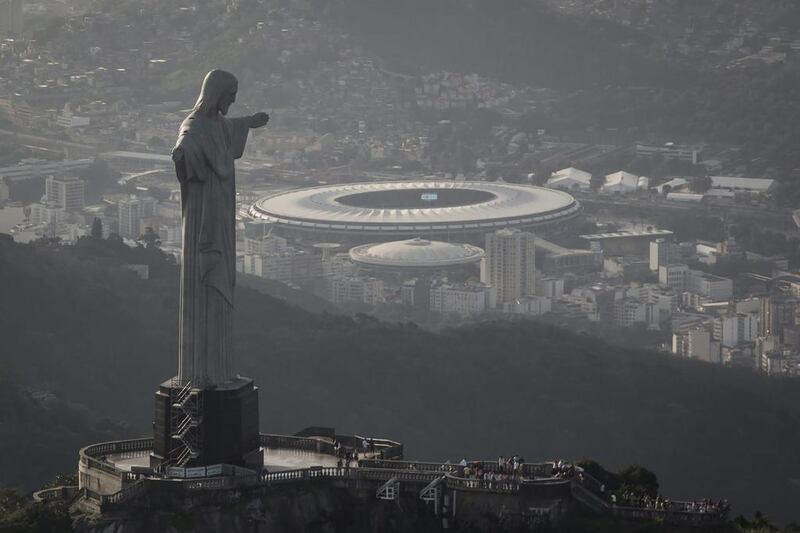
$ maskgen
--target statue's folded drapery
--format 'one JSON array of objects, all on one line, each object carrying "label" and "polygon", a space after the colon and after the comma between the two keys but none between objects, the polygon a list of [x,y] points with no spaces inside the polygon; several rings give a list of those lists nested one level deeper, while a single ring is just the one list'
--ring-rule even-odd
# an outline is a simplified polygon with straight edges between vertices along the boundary
[{"label": "statue's folded drapery", "polygon": [[181,382],[191,381],[195,386],[212,386],[232,380],[231,335],[236,252],[235,247],[235,174],[234,161],[242,156],[248,136],[250,117],[229,119],[221,115],[209,117],[193,112],[183,123],[172,156],[181,188],[182,216],[183,222],[180,309],[179,365],[178,376]]}]

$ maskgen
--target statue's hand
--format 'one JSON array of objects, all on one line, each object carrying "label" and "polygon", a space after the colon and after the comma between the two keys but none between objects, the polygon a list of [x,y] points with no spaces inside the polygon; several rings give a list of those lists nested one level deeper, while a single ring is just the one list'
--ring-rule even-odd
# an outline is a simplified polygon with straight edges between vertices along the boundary
[{"label": "statue's hand", "polygon": [[264,112],[260,112],[251,116],[250,128],[259,128],[264,126],[268,123],[269,119],[269,115]]}]

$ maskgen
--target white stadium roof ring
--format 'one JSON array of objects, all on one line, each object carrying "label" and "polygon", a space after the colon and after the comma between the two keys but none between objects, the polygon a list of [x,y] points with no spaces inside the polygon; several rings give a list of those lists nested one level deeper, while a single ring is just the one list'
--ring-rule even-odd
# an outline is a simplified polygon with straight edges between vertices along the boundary
[{"label": "white stadium roof ring", "polygon": [[545,226],[550,227],[575,218],[583,212],[580,204],[568,193],[546,188],[498,182],[404,181],[355,183],[290,190],[260,199],[250,209],[249,214],[254,218],[274,223],[276,227],[308,232],[335,233],[358,240],[359,234],[384,234],[390,238],[457,233],[472,233],[508,227],[532,229]]}]

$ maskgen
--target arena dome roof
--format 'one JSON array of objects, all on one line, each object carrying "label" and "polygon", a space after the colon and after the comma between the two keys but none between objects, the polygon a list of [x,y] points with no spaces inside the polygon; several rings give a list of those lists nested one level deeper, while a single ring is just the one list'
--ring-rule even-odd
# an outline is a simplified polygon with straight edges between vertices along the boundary
[{"label": "arena dome roof", "polygon": [[303,231],[318,231],[348,235],[412,236],[463,233],[483,233],[506,227],[528,228],[559,223],[580,214],[582,207],[572,196],[565,192],[538,187],[500,182],[404,181],[357,183],[317,187],[287,191],[260,199],[250,209],[249,214],[255,218],[269,221],[284,229]]},{"label": "arena dome roof", "polygon": [[352,248],[348,254],[354,262],[371,266],[377,266],[393,268],[441,268],[474,263],[479,261],[484,255],[484,251],[480,248],[467,244],[451,243],[414,238],[414,239],[381,243],[366,244]]}]

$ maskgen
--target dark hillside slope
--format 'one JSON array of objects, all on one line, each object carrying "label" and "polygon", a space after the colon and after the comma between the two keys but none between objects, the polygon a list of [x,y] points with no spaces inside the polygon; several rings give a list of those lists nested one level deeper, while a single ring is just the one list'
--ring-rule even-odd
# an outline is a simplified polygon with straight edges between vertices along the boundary
[{"label": "dark hillside slope", "polygon": [[86,443],[88,439],[100,442],[124,437],[127,432],[120,424],[102,418],[80,406],[75,406],[48,392],[31,388],[21,388],[7,371],[4,360],[0,360],[0,487],[17,486],[32,488],[43,481],[53,479],[56,473],[73,471],[77,464],[76,450]]},{"label": "dark hillside slope", "polygon": [[[261,388],[262,431],[291,432],[312,424],[403,439],[410,457],[457,460],[520,453],[529,459],[593,457],[611,467],[640,462],[659,473],[663,491],[673,497],[728,496],[740,512],[760,509],[776,519],[798,519],[795,503],[800,500],[800,384],[644,352],[618,350],[591,338],[528,322],[484,323],[434,334],[411,325],[389,325],[370,318],[312,314],[248,289],[237,290],[236,351],[240,372],[254,377]],[[86,405],[95,416],[128,421],[131,436],[149,433],[154,386],[175,371],[176,289],[174,266],[152,280],[141,280],[110,259],[100,261],[71,249],[38,248],[0,242],[0,336],[3,340],[3,360],[26,386],[34,383],[73,403]],[[35,484],[23,470],[15,470],[15,480]],[[48,442],[53,450],[76,446],[71,443]],[[0,456],[14,443],[2,438]]]},{"label": "dark hillside slope", "polygon": [[538,0],[411,0],[324,0],[319,3],[324,18],[347,29],[357,41],[390,62],[392,67],[414,72],[419,67],[478,73],[506,80],[557,88],[581,88],[597,84],[672,85],[679,69],[650,59],[644,53],[651,43],[650,36],[628,27],[608,21],[558,14]]}]

